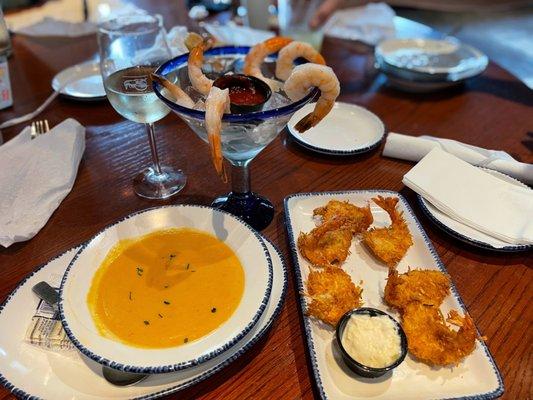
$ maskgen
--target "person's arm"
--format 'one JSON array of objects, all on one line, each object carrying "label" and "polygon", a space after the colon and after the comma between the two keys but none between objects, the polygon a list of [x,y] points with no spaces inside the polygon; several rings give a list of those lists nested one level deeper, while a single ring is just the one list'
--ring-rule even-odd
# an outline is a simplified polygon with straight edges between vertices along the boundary
[{"label": "person's arm", "polygon": [[[429,10],[454,12],[473,11],[488,11],[501,10],[526,6],[531,4],[530,0],[449,0],[445,1],[439,0],[388,0],[385,2],[392,6],[409,7]],[[322,4],[319,8],[310,22],[311,28],[315,29],[324,24],[327,20],[336,10],[347,7],[359,6],[373,1],[371,0],[324,0]]]}]

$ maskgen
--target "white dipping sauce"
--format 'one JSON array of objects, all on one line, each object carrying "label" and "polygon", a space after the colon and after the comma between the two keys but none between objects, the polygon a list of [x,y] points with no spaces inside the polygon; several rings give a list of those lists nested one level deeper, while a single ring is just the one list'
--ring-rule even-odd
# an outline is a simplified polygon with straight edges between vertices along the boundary
[{"label": "white dipping sauce", "polygon": [[387,315],[380,315],[372,317],[368,315],[358,314],[352,314],[345,326],[341,339],[343,347],[346,351],[353,359],[366,366],[376,368],[381,368],[386,367],[394,363],[401,356],[401,339],[395,324]]}]

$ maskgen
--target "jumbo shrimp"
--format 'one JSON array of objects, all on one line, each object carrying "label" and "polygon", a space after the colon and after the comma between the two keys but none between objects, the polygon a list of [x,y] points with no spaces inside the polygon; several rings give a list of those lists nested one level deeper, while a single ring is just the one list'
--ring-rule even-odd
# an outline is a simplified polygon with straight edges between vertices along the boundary
[{"label": "jumbo shrimp", "polygon": [[276,64],[276,77],[281,80],[284,81],[288,79],[294,67],[294,62],[296,59],[301,57],[312,63],[323,65],[326,64],[323,56],[310,45],[304,42],[294,41],[282,48],[279,52]]},{"label": "jumbo shrimp", "polygon": [[291,100],[296,101],[304,97],[312,87],[317,87],[321,93],[313,111],[305,116],[294,126],[298,132],[302,133],[315,126],[331,111],[340,92],[340,84],[334,72],[329,66],[307,63],[294,68],[291,74],[284,84],[284,90]]},{"label": "jumbo shrimp", "polygon": [[268,84],[272,90],[276,91],[281,87],[281,83],[275,80],[265,77],[261,71],[261,66],[267,56],[275,53],[279,51],[293,40],[285,37],[273,37],[252,47],[246,56],[243,70],[244,74],[252,76],[262,80]]},{"label": "jumbo shrimp", "polygon": [[204,40],[191,49],[188,58],[188,73],[192,86],[199,92],[204,95],[208,95],[213,84],[213,80],[210,79],[203,73],[202,68],[204,61],[204,52],[214,45],[212,40]]}]

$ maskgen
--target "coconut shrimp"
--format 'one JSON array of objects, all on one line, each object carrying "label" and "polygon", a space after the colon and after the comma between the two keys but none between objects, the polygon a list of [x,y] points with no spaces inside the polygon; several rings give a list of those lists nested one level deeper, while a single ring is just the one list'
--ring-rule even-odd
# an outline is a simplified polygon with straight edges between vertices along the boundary
[{"label": "coconut shrimp", "polygon": [[300,233],[298,240],[298,247],[302,256],[308,260],[313,265],[322,267],[327,266],[339,266],[345,261],[349,254],[349,249],[351,245],[352,234],[346,218],[336,217],[325,222],[308,233]]},{"label": "coconut shrimp", "polygon": [[276,91],[281,87],[281,83],[275,80],[267,78],[261,73],[261,65],[266,57],[271,54],[276,53],[292,41],[292,39],[284,37],[273,37],[252,47],[246,56],[243,70],[244,74],[253,76],[266,82],[271,88],[271,89]]},{"label": "coconut shrimp", "polygon": [[219,175],[224,182],[227,182],[227,176],[224,168],[221,141],[222,119],[224,112],[229,111],[230,102],[229,89],[220,89],[214,86],[213,85],[205,102],[205,124],[208,135],[209,144],[210,144],[212,160],[216,170]]},{"label": "coconut shrimp", "polygon": [[442,272],[434,270],[410,270],[403,274],[399,274],[393,267],[389,271],[387,283],[384,292],[384,298],[386,303],[400,311],[404,309],[412,302],[418,302],[427,305],[439,307],[450,292],[450,278]]},{"label": "coconut shrimp", "polygon": [[213,80],[209,79],[202,71],[202,66],[204,62],[204,51],[205,51],[214,45],[212,40],[206,40],[201,42],[190,50],[188,61],[188,73],[191,83],[195,89],[204,95],[208,95],[213,84]]},{"label": "coconut shrimp", "polygon": [[366,231],[373,221],[373,217],[368,203],[365,207],[358,207],[346,201],[330,200],[325,206],[317,208],[313,210],[313,216],[321,215],[322,221],[325,222],[338,217],[345,218],[347,222],[346,226],[350,229],[353,235],[359,234],[364,231]]},{"label": "coconut shrimp", "polygon": [[318,52],[309,44],[297,41],[294,41],[282,48],[279,52],[276,65],[276,77],[284,82],[289,77],[293,69],[295,60],[300,57],[304,58],[309,62],[322,65],[326,64],[322,55]]},{"label": "coconut shrimp", "polygon": [[340,84],[334,72],[329,66],[307,63],[294,68],[291,74],[284,84],[284,90],[291,100],[296,101],[304,97],[312,87],[318,87],[321,92],[320,96],[312,112],[303,117],[294,127],[298,132],[302,133],[315,126],[331,111],[340,92]]},{"label": "coconut shrimp", "polygon": [[179,86],[174,84],[164,77],[156,74],[151,73],[151,79],[159,84],[169,91],[175,99],[175,101],[178,105],[189,108],[195,108],[195,103],[186,92],[182,90]]},{"label": "coconut shrimp", "polygon": [[388,213],[392,222],[389,227],[381,228],[373,228],[363,233],[363,242],[377,258],[386,264],[390,267],[395,267],[402,259],[413,244],[413,239],[406,222],[403,216],[403,212],[398,211],[396,207],[399,199],[396,197],[390,197],[386,198],[380,196],[371,199]]},{"label": "coconut shrimp", "polygon": [[[428,365],[440,366],[455,365],[474,351],[477,334],[472,318],[466,313],[462,318],[456,310],[451,310],[446,321],[438,307],[423,304],[415,301],[402,310],[402,325],[408,340],[408,348],[411,354]],[[457,331],[449,328],[445,322],[461,327]]]},{"label": "coconut shrimp", "polygon": [[332,326],[335,327],[339,320],[347,311],[362,306],[362,301],[361,296],[362,292],[361,288],[353,283],[350,276],[345,271],[340,268],[334,267],[328,267],[320,270],[311,270],[306,283],[307,292],[305,294],[310,300],[307,310],[308,315],[315,317]]}]

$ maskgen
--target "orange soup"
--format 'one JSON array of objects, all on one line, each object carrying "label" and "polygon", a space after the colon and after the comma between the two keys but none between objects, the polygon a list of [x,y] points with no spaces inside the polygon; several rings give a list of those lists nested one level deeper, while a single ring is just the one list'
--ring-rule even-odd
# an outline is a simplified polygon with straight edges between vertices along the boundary
[{"label": "orange soup", "polygon": [[92,316],[101,334],[133,346],[147,348],[162,348],[178,346],[206,335],[228,320],[238,306],[244,291],[244,271],[236,254],[224,243],[210,234],[195,229],[182,228],[154,232],[134,240],[121,241],[110,251],[96,273],[91,285],[87,299]]}]

